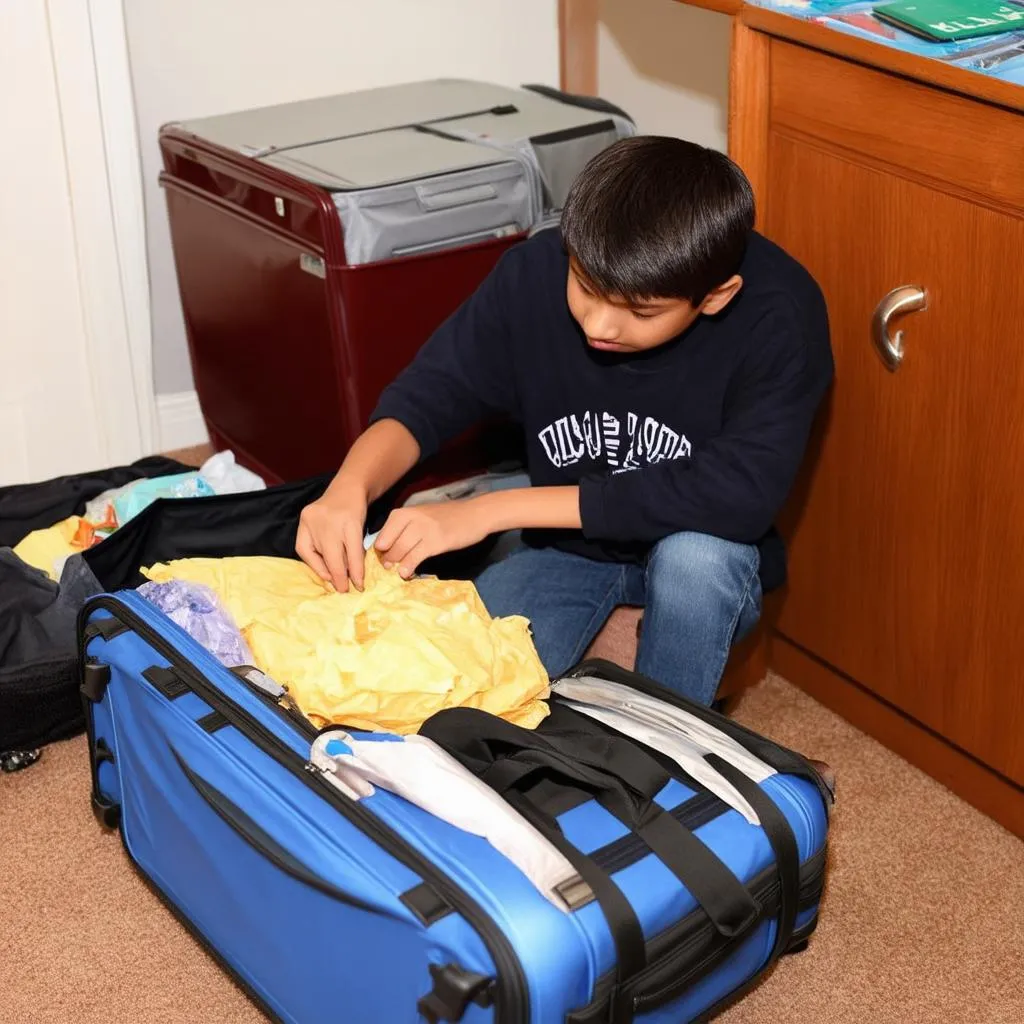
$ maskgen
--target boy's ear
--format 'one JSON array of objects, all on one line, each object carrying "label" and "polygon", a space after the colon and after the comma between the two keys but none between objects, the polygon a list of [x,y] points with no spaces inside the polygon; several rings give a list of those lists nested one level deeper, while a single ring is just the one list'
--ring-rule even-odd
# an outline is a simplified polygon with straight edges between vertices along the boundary
[{"label": "boy's ear", "polygon": [[722,311],[732,300],[742,287],[743,281],[739,275],[734,275],[726,281],[712,290],[701,304],[698,311],[706,315],[714,315]]}]

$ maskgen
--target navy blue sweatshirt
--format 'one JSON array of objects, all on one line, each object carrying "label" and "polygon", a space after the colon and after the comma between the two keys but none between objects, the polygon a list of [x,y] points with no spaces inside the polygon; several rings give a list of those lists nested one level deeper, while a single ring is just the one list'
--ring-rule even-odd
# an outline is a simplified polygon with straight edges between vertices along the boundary
[{"label": "navy blue sweatshirt", "polygon": [[554,546],[599,560],[640,561],[657,541],[678,531],[694,531],[760,546],[762,584],[767,591],[785,580],[785,555],[773,523],[793,483],[816,411],[834,372],[824,299],[813,279],[796,261],[762,236],[753,234],[740,270],[744,287],[717,317],[702,317],[678,338],[640,355],[613,355],[592,350],[566,304],[568,257],[557,230],[545,230],[510,250],[472,296],[435,332],[413,362],[383,394],[371,420],[394,418],[412,432],[425,457],[470,426],[498,414],[515,418],[525,429],[529,475],[534,486],[579,484],[582,531],[529,531],[527,543]]}]

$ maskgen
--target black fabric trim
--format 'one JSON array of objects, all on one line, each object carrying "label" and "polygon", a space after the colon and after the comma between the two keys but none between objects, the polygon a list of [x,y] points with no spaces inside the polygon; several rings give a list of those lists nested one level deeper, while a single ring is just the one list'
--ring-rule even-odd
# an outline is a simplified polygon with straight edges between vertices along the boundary
[{"label": "black fabric trim", "polygon": [[610,132],[614,133],[618,130],[611,119],[579,126],[575,128],[567,129],[530,137],[530,142],[535,145],[553,145],[591,136]]},{"label": "black fabric trim", "polygon": [[128,631],[129,627],[114,616],[105,618],[96,619],[89,623],[85,630],[86,642],[98,637],[105,641],[109,641]]},{"label": "black fabric trim", "polygon": [[[629,866],[646,856],[649,851],[641,840],[633,833],[629,833],[590,853],[590,855],[600,867],[612,874]],[[699,793],[673,808],[669,813],[693,832],[730,809],[719,797],[709,793]],[[592,798],[587,794],[587,800]]]},{"label": "black fabric trim", "polygon": [[542,813],[521,793],[511,790],[504,794],[506,801],[541,832],[569,862],[580,877],[589,887],[599,905],[608,925],[616,951],[616,974],[621,983],[646,967],[646,945],[642,927],[634,910],[625,895],[608,873],[602,869],[587,855],[566,839],[556,821]]},{"label": "black fabric trim", "polygon": [[433,887],[426,883],[421,883],[400,895],[399,899],[427,928],[454,912],[453,909]]},{"label": "black fabric trim", "polygon": [[173,700],[190,691],[190,687],[174,670],[158,666],[153,666],[143,671],[142,675],[159,692],[168,699]]},{"label": "black fabric trim", "polygon": [[225,716],[220,711],[212,711],[197,720],[197,724],[205,731],[211,734],[224,727],[229,724]]},{"label": "black fabric trim", "polygon": [[579,788],[542,778],[529,788],[526,792],[532,802],[546,813],[555,818],[591,800],[592,794]]},{"label": "black fabric trim", "polygon": [[102,700],[111,677],[111,671],[108,665],[88,660],[82,668],[81,695],[92,703],[98,703]]}]

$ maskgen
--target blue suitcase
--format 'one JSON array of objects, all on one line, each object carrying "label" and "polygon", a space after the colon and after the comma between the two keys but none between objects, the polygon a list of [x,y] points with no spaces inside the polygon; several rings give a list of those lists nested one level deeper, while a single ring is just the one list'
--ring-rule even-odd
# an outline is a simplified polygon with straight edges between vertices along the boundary
[{"label": "blue suitcase", "polygon": [[[317,729],[287,705],[224,666],[129,586],[91,600],[80,619],[81,683],[92,763],[92,804],[100,822],[119,831],[129,856],[160,897],[273,1019],[297,1024],[438,1021],[589,1024],[707,1020],[750,988],[782,954],[802,948],[816,925],[824,875],[831,788],[812,763],[715,713],[682,700],[640,677],[605,663],[585,663],[571,675],[616,682],[697,715],[777,771],[758,785],[714,754],[708,760],[757,810],[757,826],[687,775],[676,771],[650,809],[680,842],[669,849],[613,815],[599,799],[571,786],[553,838],[579,861],[589,896],[559,911],[493,846],[381,788],[362,800],[343,795],[309,760]],[[173,502],[178,525],[194,514],[237,524],[253,520],[223,513],[230,501]],[[233,500],[250,511],[309,497],[302,487]],[[165,510],[155,505],[125,537],[152,545]],[[280,553],[244,525],[254,535],[245,553]],[[287,535],[280,513],[270,534]]]}]

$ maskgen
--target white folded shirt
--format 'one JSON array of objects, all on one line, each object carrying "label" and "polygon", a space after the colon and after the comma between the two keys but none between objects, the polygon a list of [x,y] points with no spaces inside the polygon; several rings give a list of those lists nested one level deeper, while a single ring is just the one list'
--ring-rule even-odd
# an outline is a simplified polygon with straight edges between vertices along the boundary
[{"label": "white folded shirt", "polygon": [[[590,897],[590,892],[568,860],[544,836],[501,797],[433,741],[417,734],[390,740],[356,740],[341,729],[320,734],[311,748],[311,762],[346,795],[356,800],[373,794],[375,785],[394,793],[468,833],[482,836],[525,874],[543,896],[565,913]],[[345,750],[327,752],[331,741],[339,741]]]}]

